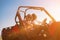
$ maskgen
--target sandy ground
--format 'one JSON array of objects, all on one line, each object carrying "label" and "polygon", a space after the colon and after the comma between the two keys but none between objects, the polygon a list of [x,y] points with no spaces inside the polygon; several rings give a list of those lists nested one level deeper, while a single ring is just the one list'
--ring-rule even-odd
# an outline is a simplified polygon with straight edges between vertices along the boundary
[{"label": "sandy ground", "polygon": [[0,40],[2,40],[1,36],[0,35]]}]

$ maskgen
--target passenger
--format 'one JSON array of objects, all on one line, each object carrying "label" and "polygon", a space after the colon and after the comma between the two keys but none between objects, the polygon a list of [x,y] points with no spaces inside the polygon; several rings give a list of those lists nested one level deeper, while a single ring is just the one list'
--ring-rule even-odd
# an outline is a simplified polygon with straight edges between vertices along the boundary
[{"label": "passenger", "polygon": [[32,17],[32,21],[34,21],[37,17],[33,12]]},{"label": "passenger", "polygon": [[36,25],[36,19],[37,17],[33,12],[31,22],[33,25]]}]

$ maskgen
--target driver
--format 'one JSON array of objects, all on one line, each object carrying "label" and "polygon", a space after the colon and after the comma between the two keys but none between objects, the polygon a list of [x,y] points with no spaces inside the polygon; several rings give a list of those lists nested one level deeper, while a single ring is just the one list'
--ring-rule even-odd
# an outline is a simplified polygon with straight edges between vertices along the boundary
[{"label": "driver", "polygon": [[26,27],[27,28],[31,30],[33,30],[34,19],[35,20],[37,18],[35,14],[28,14],[25,18],[25,22],[24,23]]}]

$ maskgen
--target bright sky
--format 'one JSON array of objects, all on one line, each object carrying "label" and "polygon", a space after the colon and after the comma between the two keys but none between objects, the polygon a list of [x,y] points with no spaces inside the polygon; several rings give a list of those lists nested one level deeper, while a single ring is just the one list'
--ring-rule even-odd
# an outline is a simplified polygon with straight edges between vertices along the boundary
[{"label": "bright sky", "polygon": [[15,24],[14,18],[17,10],[18,6],[35,6],[44,7],[54,18],[58,21],[60,21],[60,17],[59,19],[60,15],[59,16],[60,11],[60,0],[0,0],[0,34],[3,27],[4,28],[11,26],[14,26]]}]

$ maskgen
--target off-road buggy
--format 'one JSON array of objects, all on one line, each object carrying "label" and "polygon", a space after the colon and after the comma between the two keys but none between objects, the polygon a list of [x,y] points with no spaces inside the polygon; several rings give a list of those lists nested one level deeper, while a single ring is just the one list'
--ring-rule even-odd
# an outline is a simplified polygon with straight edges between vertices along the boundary
[{"label": "off-road buggy", "polygon": [[[27,6],[19,6],[15,17],[15,22],[17,23],[13,26],[9,26],[12,28],[7,27],[9,28],[3,28],[2,33],[2,40],[60,40],[60,22],[56,22],[56,20],[44,9],[46,8],[41,7]],[[42,23],[38,24],[35,24],[34,21],[37,17],[35,14],[28,14],[26,15],[27,10],[29,10],[30,9],[43,11],[51,18],[52,22],[50,23],[46,23],[46,19],[44,19]],[[23,12],[24,14],[24,18],[23,20],[20,14],[20,12]],[[19,9],[24,8],[26,9],[24,11]],[[18,18],[19,21],[16,20]]]}]

